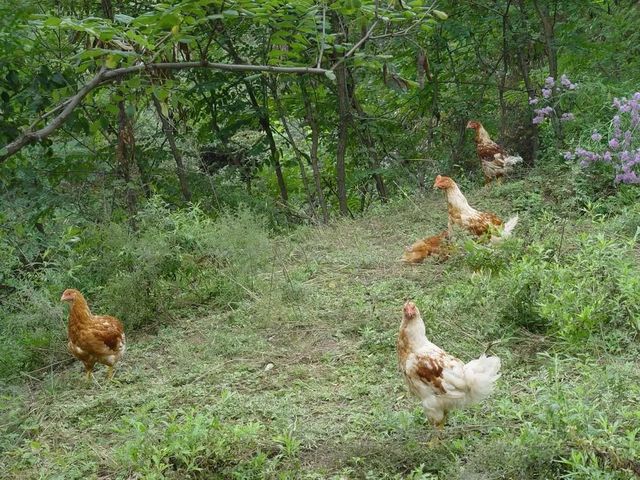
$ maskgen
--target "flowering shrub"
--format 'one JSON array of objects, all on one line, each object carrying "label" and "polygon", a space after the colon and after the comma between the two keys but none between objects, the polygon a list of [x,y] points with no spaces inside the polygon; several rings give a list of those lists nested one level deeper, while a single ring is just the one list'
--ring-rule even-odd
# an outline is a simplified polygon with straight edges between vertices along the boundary
[{"label": "flowering shrub", "polygon": [[618,110],[609,124],[606,141],[601,133],[594,131],[590,138],[592,142],[589,149],[579,147],[574,149],[574,152],[565,152],[565,159],[576,158],[580,160],[580,165],[586,168],[595,163],[610,165],[615,175],[615,183],[640,184],[640,167],[640,136],[638,132],[640,121],[640,92],[636,92],[629,101],[625,96],[621,99],[615,98],[612,103]]},{"label": "flowering shrub", "polygon": [[[540,102],[548,104],[535,110],[536,116],[533,120],[534,124],[542,123],[547,118],[551,118],[558,115],[558,107],[563,96],[571,91],[578,89],[578,83],[572,83],[568,78],[563,74],[558,85],[553,77],[548,77],[545,81],[545,88],[541,89],[542,98],[529,98],[530,105],[538,105]],[[574,115],[570,113],[564,113],[559,117],[562,122],[571,121],[575,119]]]}]

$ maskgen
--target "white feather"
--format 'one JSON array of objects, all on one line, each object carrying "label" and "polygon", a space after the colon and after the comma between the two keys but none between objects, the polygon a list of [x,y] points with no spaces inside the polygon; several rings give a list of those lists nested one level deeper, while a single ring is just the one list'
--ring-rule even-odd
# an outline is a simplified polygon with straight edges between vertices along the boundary
[{"label": "white feather", "polygon": [[506,238],[510,237],[517,224],[520,216],[516,215],[505,223],[503,228],[499,236],[492,235],[490,241],[495,244]]}]

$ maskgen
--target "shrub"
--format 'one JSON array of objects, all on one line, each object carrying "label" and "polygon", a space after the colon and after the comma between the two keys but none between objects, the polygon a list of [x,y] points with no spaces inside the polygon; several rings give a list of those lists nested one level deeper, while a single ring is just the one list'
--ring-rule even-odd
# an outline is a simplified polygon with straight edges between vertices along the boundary
[{"label": "shrub", "polygon": [[633,287],[639,285],[640,278],[631,255],[633,244],[625,244],[606,239],[602,233],[594,236],[582,235],[574,251],[562,256],[550,255],[548,250],[532,247],[503,277],[505,300],[503,311],[504,316],[532,330],[546,330],[572,346],[583,347],[582,342],[594,334],[606,331],[603,327],[615,326],[622,327],[635,325],[633,319],[640,315],[640,306],[637,302],[639,292]]},{"label": "shrub", "polygon": [[[253,294],[257,283],[256,273],[268,263],[270,244],[263,220],[245,208],[221,214],[215,221],[196,206],[181,210],[172,210],[156,197],[137,216],[138,230],[134,232],[121,223],[91,224],[79,226],[60,225],[61,240],[48,239],[49,244],[39,264],[29,270],[23,268],[20,262],[8,262],[0,268],[2,283],[12,290],[3,300],[4,320],[0,327],[0,346],[7,354],[0,364],[0,378],[38,367],[46,361],[52,362],[65,357],[66,311],[58,301],[64,288],[78,288],[86,297],[93,312],[114,315],[123,322],[127,331],[142,327],[153,327],[184,314],[203,304],[226,307],[236,305]],[[0,256],[13,258],[11,243],[0,241]]]},{"label": "shrub", "polygon": [[209,412],[193,408],[186,410],[180,409],[172,412],[159,421],[157,417],[141,410],[136,415],[124,418],[125,428],[120,428],[121,432],[133,437],[120,450],[118,456],[122,463],[144,478],[163,478],[171,472],[189,477],[197,476],[204,478],[262,478],[279,461],[277,456],[271,459],[260,450],[257,437],[262,428],[260,424],[234,425],[225,424]]}]

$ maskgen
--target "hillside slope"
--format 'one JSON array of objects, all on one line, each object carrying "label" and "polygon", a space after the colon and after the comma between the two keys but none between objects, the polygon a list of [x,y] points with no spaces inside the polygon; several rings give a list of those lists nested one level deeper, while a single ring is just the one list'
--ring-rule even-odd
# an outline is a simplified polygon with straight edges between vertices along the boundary
[{"label": "hillside slope", "polygon": [[[531,179],[469,193],[473,205],[505,217],[519,209],[522,220],[513,238],[494,251],[473,247],[459,234],[460,255],[445,264],[430,259],[416,267],[399,262],[403,248],[419,238],[437,233],[446,223],[446,207],[440,191],[390,204],[359,219],[337,221],[329,227],[303,228],[268,243],[269,265],[256,270],[254,284],[247,288],[247,300],[232,308],[199,305],[199,314],[177,319],[155,331],[128,333],[129,347],[112,384],[105,383],[105,370],[97,368],[93,383],[85,383],[79,363],[59,365],[33,374],[3,391],[2,478],[405,478],[557,478],[629,478],[639,474],[640,370],[637,330],[640,268],[634,239],[640,211],[636,206],[604,221],[588,215],[565,217],[571,208],[545,196],[544,182]],[[434,448],[427,445],[432,435],[417,401],[409,397],[396,368],[395,339],[405,299],[413,299],[423,311],[429,339],[467,362],[488,348],[503,359],[503,375],[493,396],[481,404],[450,416],[441,442]]]}]

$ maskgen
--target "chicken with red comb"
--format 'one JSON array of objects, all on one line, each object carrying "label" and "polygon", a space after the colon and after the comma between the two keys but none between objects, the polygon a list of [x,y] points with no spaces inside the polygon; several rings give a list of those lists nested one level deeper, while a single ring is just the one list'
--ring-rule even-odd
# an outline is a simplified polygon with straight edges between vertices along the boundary
[{"label": "chicken with red comb", "polygon": [[113,378],[113,368],[125,352],[126,342],[123,326],[118,319],[110,316],[97,316],[92,314],[83,295],[76,289],[68,289],[63,292],[61,301],[70,303],[68,334],[68,352],[84,363],[86,371],[86,379],[89,380],[95,363],[101,363],[108,366],[108,379]]},{"label": "chicken with red comb", "polygon": [[506,150],[492,140],[482,124],[476,121],[469,121],[466,128],[475,130],[475,135],[474,139],[477,145],[477,155],[481,162],[486,184],[488,186],[495,177],[500,185],[503,176],[513,170],[514,166],[522,161],[522,157],[508,154]]},{"label": "chicken with red comb", "polygon": [[488,357],[483,354],[480,358],[466,363],[450,355],[427,339],[424,322],[414,302],[409,301],[404,304],[403,315],[397,342],[398,363],[405,382],[410,392],[421,401],[424,412],[430,424],[439,429],[443,428],[448,412],[482,401],[490,395],[496,382],[500,376],[499,371],[501,364],[499,357]]},{"label": "chicken with red comb", "polygon": [[[455,182],[449,177],[438,175],[435,180],[433,187],[445,191],[448,208],[448,225],[447,229],[450,234],[454,224],[458,225],[474,236],[481,236],[485,234],[489,234],[492,242],[497,242],[504,238],[510,236],[518,221],[518,216],[516,215],[504,224],[497,216],[491,213],[481,212],[471,207]],[[503,228],[499,235],[492,235],[497,226]]]}]

